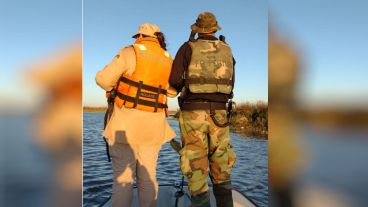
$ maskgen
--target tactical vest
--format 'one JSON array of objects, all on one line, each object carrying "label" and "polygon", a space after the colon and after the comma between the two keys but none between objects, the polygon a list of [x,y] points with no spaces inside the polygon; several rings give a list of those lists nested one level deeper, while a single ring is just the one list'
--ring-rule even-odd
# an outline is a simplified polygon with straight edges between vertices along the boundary
[{"label": "tactical vest", "polygon": [[172,59],[168,53],[161,48],[157,39],[148,37],[138,39],[133,46],[136,56],[136,68],[132,75],[123,74],[117,86],[117,92],[115,100],[115,103],[120,107],[124,106],[128,108],[135,108],[141,110],[152,112],[160,112],[167,108],[167,96],[166,98],[169,76],[171,71]]},{"label": "tactical vest", "polygon": [[196,41],[190,41],[189,44],[192,50],[192,54],[191,59],[186,76],[185,84],[189,89],[191,93],[218,93],[230,94],[232,90],[233,79],[233,58],[231,50],[229,46],[225,43],[219,40],[202,40],[200,39]]}]

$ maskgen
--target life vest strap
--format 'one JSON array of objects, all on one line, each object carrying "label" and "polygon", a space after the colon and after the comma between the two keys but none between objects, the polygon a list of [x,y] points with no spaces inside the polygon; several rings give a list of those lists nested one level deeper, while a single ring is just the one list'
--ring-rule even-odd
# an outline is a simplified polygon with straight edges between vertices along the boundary
[{"label": "life vest strap", "polygon": [[134,81],[123,76],[120,79],[120,81],[132,86],[137,87],[137,88],[140,87],[145,90],[157,93],[161,93],[161,94],[165,95],[167,94],[167,90],[161,88],[157,88],[152,86],[146,85],[146,84]]},{"label": "life vest strap", "polygon": [[[139,99],[139,95],[138,94],[138,98],[129,96],[118,92],[116,95],[121,99],[125,101],[126,101],[139,104],[142,105],[149,106],[155,108],[166,108],[168,107],[167,104],[160,103],[156,102],[149,101],[141,99]],[[136,104],[134,104],[133,108],[137,107],[136,106]],[[156,110],[157,112],[157,109]]]},{"label": "life vest strap", "polygon": [[201,77],[197,78],[193,78],[189,77],[184,81],[188,84],[213,84],[228,85],[232,85],[232,82],[234,82],[230,79],[226,79],[208,78],[203,78]]},{"label": "life vest strap", "polygon": [[136,107],[138,103],[139,98],[141,91],[143,83],[143,81],[139,81],[138,85],[137,89],[138,87],[137,91],[134,103],[133,108],[137,108]]},{"label": "life vest strap", "polygon": [[154,112],[157,112],[158,104],[159,94],[161,91],[161,87],[163,86],[159,85],[158,92],[158,93],[156,97],[155,103],[155,107]]}]

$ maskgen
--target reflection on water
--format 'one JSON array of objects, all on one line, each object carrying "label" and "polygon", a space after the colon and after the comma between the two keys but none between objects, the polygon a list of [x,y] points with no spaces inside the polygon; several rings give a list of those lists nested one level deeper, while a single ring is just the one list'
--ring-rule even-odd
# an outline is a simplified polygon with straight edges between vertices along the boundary
[{"label": "reflection on water", "polygon": [[[83,150],[83,171],[84,169],[83,182],[84,206],[95,206],[110,196],[112,188],[112,173],[111,164],[107,162],[105,151],[105,144],[101,137],[101,132],[103,124],[103,113],[84,113]],[[238,158],[233,170],[232,177],[233,187],[244,193],[261,206],[268,206],[268,144],[267,140],[250,138],[231,133],[231,137],[233,146]],[[157,171],[157,176],[159,184],[173,184],[181,180],[182,175],[178,165],[179,157],[178,155],[167,142],[162,148],[159,155]],[[175,120],[169,120],[169,122],[178,135],[180,134],[177,121]]]}]

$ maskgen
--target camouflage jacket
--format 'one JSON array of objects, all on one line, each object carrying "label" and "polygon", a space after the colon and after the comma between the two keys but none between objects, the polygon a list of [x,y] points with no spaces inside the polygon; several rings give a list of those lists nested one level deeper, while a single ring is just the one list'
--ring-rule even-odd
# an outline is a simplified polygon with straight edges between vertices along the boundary
[{"label": "camouflage jacket", "polygon": [[[184,86],[184,79],[183,79],[185,71],[187,71],[190,61],[191,63],[192,50],[188,42],[185,42],[180,48],[177,53],[173,62],[171,74],[169,80],[170,86],[174,87],[179,93]],[[209,94],[207,93],[190,93],[185,97],[185,101],[204,101],[217,102],[221,102],[225,103],[230,98],[232,98],[232,93],[229,95],[218,93]],[[218,38],[211,36],[201,36],[197,39],[212,40],[218,40]],[[234,69],[233,77],[231,78],[235,81],[235,59],[233,59]]]}]

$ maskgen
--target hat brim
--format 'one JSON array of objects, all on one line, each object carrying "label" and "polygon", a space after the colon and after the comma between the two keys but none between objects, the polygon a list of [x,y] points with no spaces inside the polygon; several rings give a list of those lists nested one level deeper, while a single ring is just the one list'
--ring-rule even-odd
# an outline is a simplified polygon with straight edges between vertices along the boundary
[{"label": "hat brim", "polygon": [[191,25],[191,30],[196,32],[199,33],[210,33],[216,31],[221,30],[221,27],[218,25],[211,27],[208,28],[198,27],[195,23]]},{"label": "hat brim", "polygon": [[138,33],[134,35],[133,34],[132,38],[136,38],[135,39],[139,37],[140,34]]},{"label": "hat brim", "polygon": [[[141,33],[138,33],[134,35],[131,37],[137,39],[141,34]],[[153,36],[144,34],[141,35],[144,35],[150,37],[157,38],[157,36]]]}]

